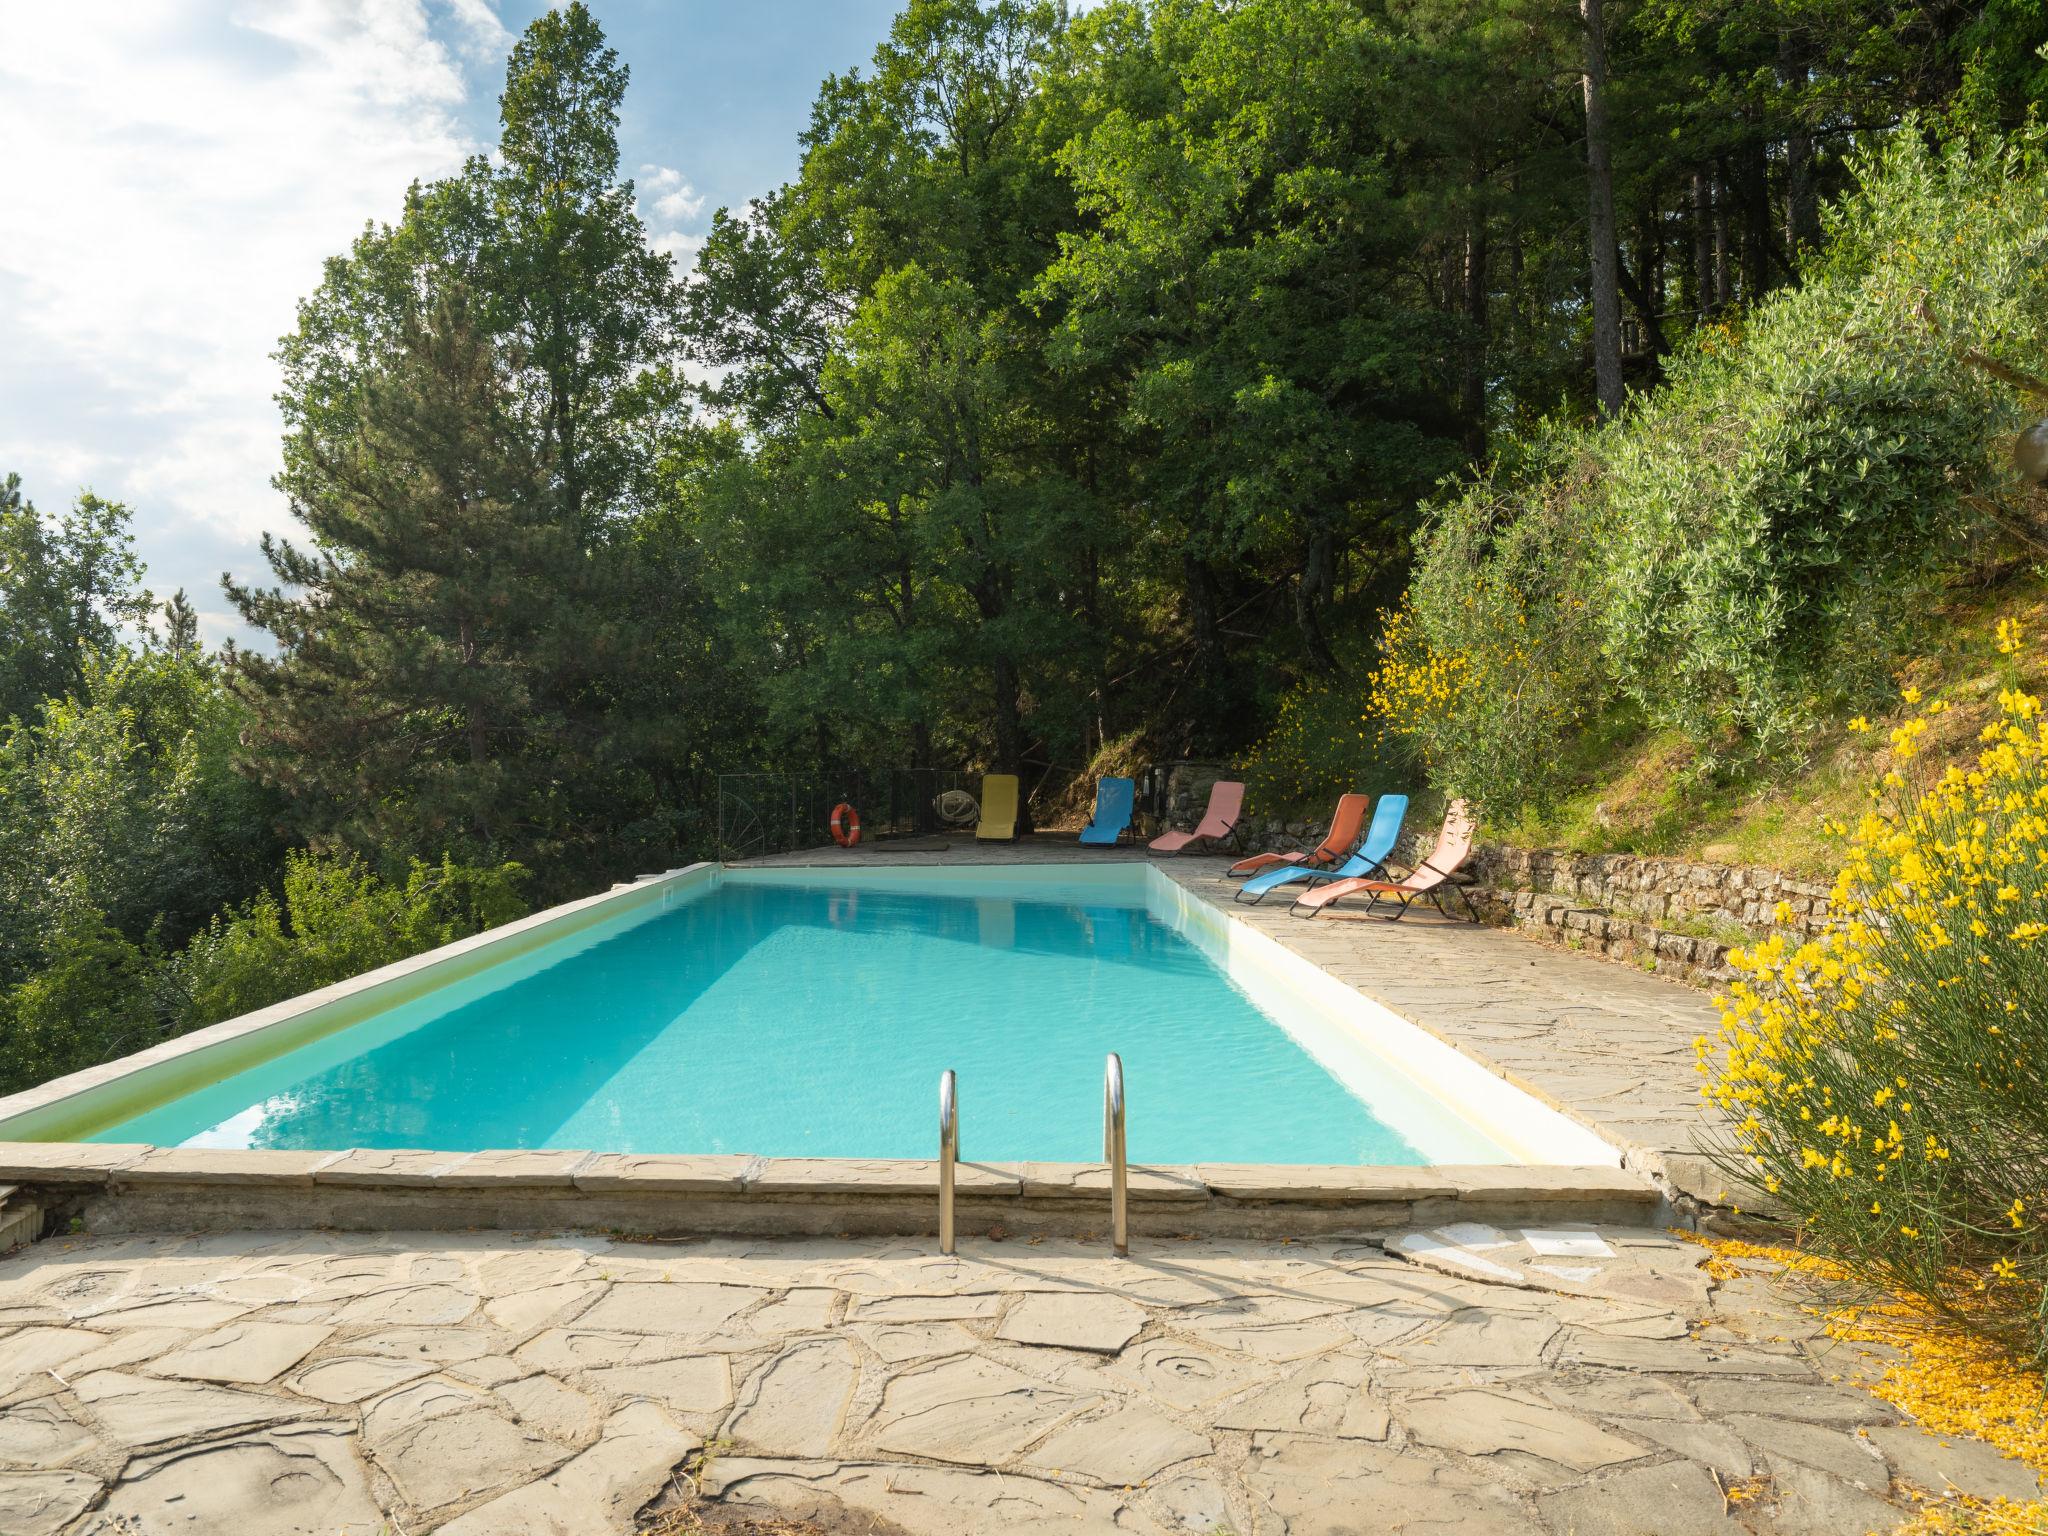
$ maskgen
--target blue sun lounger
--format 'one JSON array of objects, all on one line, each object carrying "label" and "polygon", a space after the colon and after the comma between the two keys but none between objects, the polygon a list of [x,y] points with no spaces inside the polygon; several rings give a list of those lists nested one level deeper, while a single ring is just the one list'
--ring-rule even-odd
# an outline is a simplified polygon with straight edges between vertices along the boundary
[{"label": "blue sun lounger", "polygon": [[1096,805],[1091,822],[1080,832],[1079,841],[1084,844],[1109,846],[1116,844],[1130,825],[1133,813],[1135,784],[1132,779],[1112,776],[1099,779]]},{"label": "blue sun lounger", "polygon": [[1372,877],[1375,871],[1382,871],[1385,860],[1392,854],[1399,837],[1408,802],[1406,795],[1390,794],[1379,797],[1370,824],[1356,851],[1341,865],[1333,869],[1313,869],[1291,864],[1253,877],[1241,886],[1234,899],[1255,904],[1267,893],[1289,883]]}]

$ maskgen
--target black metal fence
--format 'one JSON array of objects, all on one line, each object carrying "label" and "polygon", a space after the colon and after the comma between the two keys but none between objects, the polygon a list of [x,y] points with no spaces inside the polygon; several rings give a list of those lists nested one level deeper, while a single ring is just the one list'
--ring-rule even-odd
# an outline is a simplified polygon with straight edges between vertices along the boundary
[{"label": "black metal fence", "polygon": [[718,856],[723,862],[817,847],[831,841],[829,826],[834,807],[843,802],[855,808],[861,818],[863,842],[880,838],[936,836],[954,826],[939,811],[940,798],[955,790],[978,795],[979,776],[948,770],[868,770],[849,768],[796,774],[725,773],[718,780]]}]

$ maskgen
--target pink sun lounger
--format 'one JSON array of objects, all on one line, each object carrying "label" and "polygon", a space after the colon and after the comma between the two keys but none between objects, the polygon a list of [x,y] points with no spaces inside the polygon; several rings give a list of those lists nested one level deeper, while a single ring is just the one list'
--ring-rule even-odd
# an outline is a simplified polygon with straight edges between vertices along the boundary
[{"label": "pink sun lounger", "polygon": [[1220,839],[1229,835],[1241,817],[1245,784],[1233,781],[1219,781],[1212,785],[1205,815],[1193,830],[1186,832],[1169,831],[1152,840],[1149,845],[1151,850],[1161,852],[1178,852],[1199,841]]}]

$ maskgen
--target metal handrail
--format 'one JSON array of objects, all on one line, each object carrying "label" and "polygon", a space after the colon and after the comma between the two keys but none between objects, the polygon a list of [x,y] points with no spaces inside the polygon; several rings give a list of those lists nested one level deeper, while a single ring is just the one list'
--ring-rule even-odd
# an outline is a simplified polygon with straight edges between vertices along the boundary
[{"label": "metal handrail", "polygon": [[1128,1256],[1128,1173],[1126,1155],[1126,1114],[1122,1063],[1118,1054],[1110,1053],[1107,1058],[1104,1085],[1104,1156],[1109,1165],[1112,1211],[1113,1247],[1116,1257]]},{"label": "metal handrail", "polygon": [[955,1168],[958,1156],[958,1117],[955,1072],[949,1069],[942,1072],[939,1085],[939,1240],[942,1254],[951,1256],[955,1251]]}]

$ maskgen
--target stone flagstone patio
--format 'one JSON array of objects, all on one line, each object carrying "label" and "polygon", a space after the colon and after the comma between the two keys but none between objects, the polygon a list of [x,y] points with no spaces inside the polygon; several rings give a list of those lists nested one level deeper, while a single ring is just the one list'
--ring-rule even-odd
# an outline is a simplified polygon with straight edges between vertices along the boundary
[{"label": "stone flagstone patio", "polygon": [[1845,1379],[1877,1365],[1872,1350],[1833,1342],[1768,1271],[1715,1286],[1700,1248],[1654,1229],[1503,1230],[1465,1224],[1388,1244],[1154,1242],[1123,1262],[1088,1241],[971,1242],[951,1261],[914,1242],[714,1240],[653,1244],[588,1237],[286,1233],[46,1241],[0,1262],[0,1530],[11,1536],[425,1533],[459,1536],[619,1536],[645,1508],[686,1490],[806,1516],[860,1513],[917,1536],[1052,1532],[1344,1536],[1365,1532],[1651,1536],[1780,1532],[1836,1536],[1889,1529],[1920,1490],[2029,1495],[2033,1476],[1983,1446],[1928,1438]]}]

